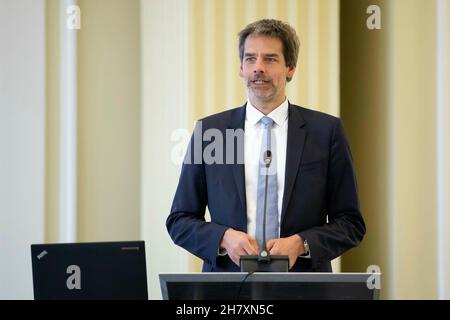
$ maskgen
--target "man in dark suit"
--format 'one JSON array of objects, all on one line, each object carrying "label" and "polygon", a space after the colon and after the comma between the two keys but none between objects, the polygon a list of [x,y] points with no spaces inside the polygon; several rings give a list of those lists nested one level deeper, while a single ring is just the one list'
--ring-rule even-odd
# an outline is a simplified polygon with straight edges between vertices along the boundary
[{"label": "man in dark suit", "polygon": [[[331,272],[331,260],[359,244],[365,233],[365,225],[360,212],[355,176],[349,146],[340,120],[332,116],[291,104],[285,97],[285,85],[294,75],[300,45],[295,30],[281,21],[264,19],[248,25],[239,35],[239,47],[241,63],[240,74],[248,88],[248,102],[243,106],[204,118],[197,123],[182,169],[178,186],[166,224],[173,241],[204,261],[203,271],[239,271],[239,256],[244,255],[257,255],[262,244],[259,236],[261,208],[260,188],[261,174],[259,162],[270,153],[262,153],[267,147],[264,143],[270,133],[273,152],[275,173],[272,180],[276,189],[266,206],[275,212],[276,235],[268,238],[267,249],[273,255],[289,255],[290,271],[312,271]],[[205,206],[209,207],[211,222],[205,221]]]}]

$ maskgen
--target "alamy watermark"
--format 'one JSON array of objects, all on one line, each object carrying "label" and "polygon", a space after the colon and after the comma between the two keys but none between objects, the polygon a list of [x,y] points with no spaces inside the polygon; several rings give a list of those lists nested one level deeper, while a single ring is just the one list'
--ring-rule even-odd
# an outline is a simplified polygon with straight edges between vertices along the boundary
[{"label": "alamy watermark", "polygon": [[71,5],[66,8],[67,19],[66,17],[66,27],[71,30],[79,30],[81,27],[81,11],[79,6],[75,5]]},{"label": "alamy watermark", "polygon": [[381,10],[379,6],[377,5],[371,5],[367,8],[366,13],[371,15],[366,19],[366,25],[369,30],[373,30],[375,29],[379,30],[382,28],[381,23]]},{"label": "alamy watermark", "polygon": [[367,288],[372,290],[375,289],[381,289],[381,268],[377,265],[371,265],[367,267],[367,273],[371,273],[371,275],[366,279]]},{"label": "alamy watermark", "polygon": [[[244,164],[244,145],[245,133],[242,128],[234,129],[229,128],[225,129],[211,128],[203,130],[203,123],[201,120],[197,122],[191,138],[187,129],[177,129],[172,132],[171,137],[171,141],[176,143],[171,150],[171,159],[173,164],[201,164],[212,165],[216,164],[225,165]],[[260,146],[264,138],[264,133],[260,142],[256,142],[258,145],[256,149],[260,151],[259,157],[254,157],[254,159],[248,159],[247,163],[261,164],[263,168],[266,162],[265,153],[265,148]],[[261,170],[261,174],[271,175],[276,173],[276,165],[271,165],[265,170]],[[271,135],[272,144],[275,145],[275,138],[272,130]]]}]

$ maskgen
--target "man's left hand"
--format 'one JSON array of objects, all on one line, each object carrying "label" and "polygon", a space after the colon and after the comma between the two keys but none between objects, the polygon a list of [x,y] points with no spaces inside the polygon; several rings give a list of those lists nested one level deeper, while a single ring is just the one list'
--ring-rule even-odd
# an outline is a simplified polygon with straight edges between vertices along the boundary
[{"label": "man's left hand", "polygon": [[298,235],[296,234],[289,237],[269,240],[267,243],[267,248],[271,255],[289,255],[289,268],[293,267],[297,259],[300,255],[304,254],[305,250],[303,243],[305,241]]}]

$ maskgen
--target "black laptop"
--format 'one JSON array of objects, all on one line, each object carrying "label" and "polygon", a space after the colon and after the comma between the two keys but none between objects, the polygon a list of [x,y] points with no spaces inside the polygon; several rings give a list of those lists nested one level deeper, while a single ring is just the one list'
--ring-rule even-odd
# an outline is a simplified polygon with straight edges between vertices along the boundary
[{"label": "black laptop", "polygon": [[129,241],[125,242],[102,242],[80,243],[38,244],[31,245],[34,296],[35,300],[50,299],[81,299],[85,300],[98,299],[123,299],[144,300],[148,299],[145,251],[144,241]]}]

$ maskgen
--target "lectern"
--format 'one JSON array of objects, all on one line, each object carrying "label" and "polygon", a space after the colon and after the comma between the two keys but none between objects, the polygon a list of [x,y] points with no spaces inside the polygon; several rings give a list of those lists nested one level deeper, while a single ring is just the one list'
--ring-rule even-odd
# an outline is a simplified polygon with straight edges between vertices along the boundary
[{"label": "lectern", "polygon": [[164,300],[266,300],[331,299],[346,299],[369,300],[378,299],[380,289],[375,287],[372,282],[375,277],[380,277],[380,273],[284,273],[261,272],[257,273],[159,273],[162,296]]}]

